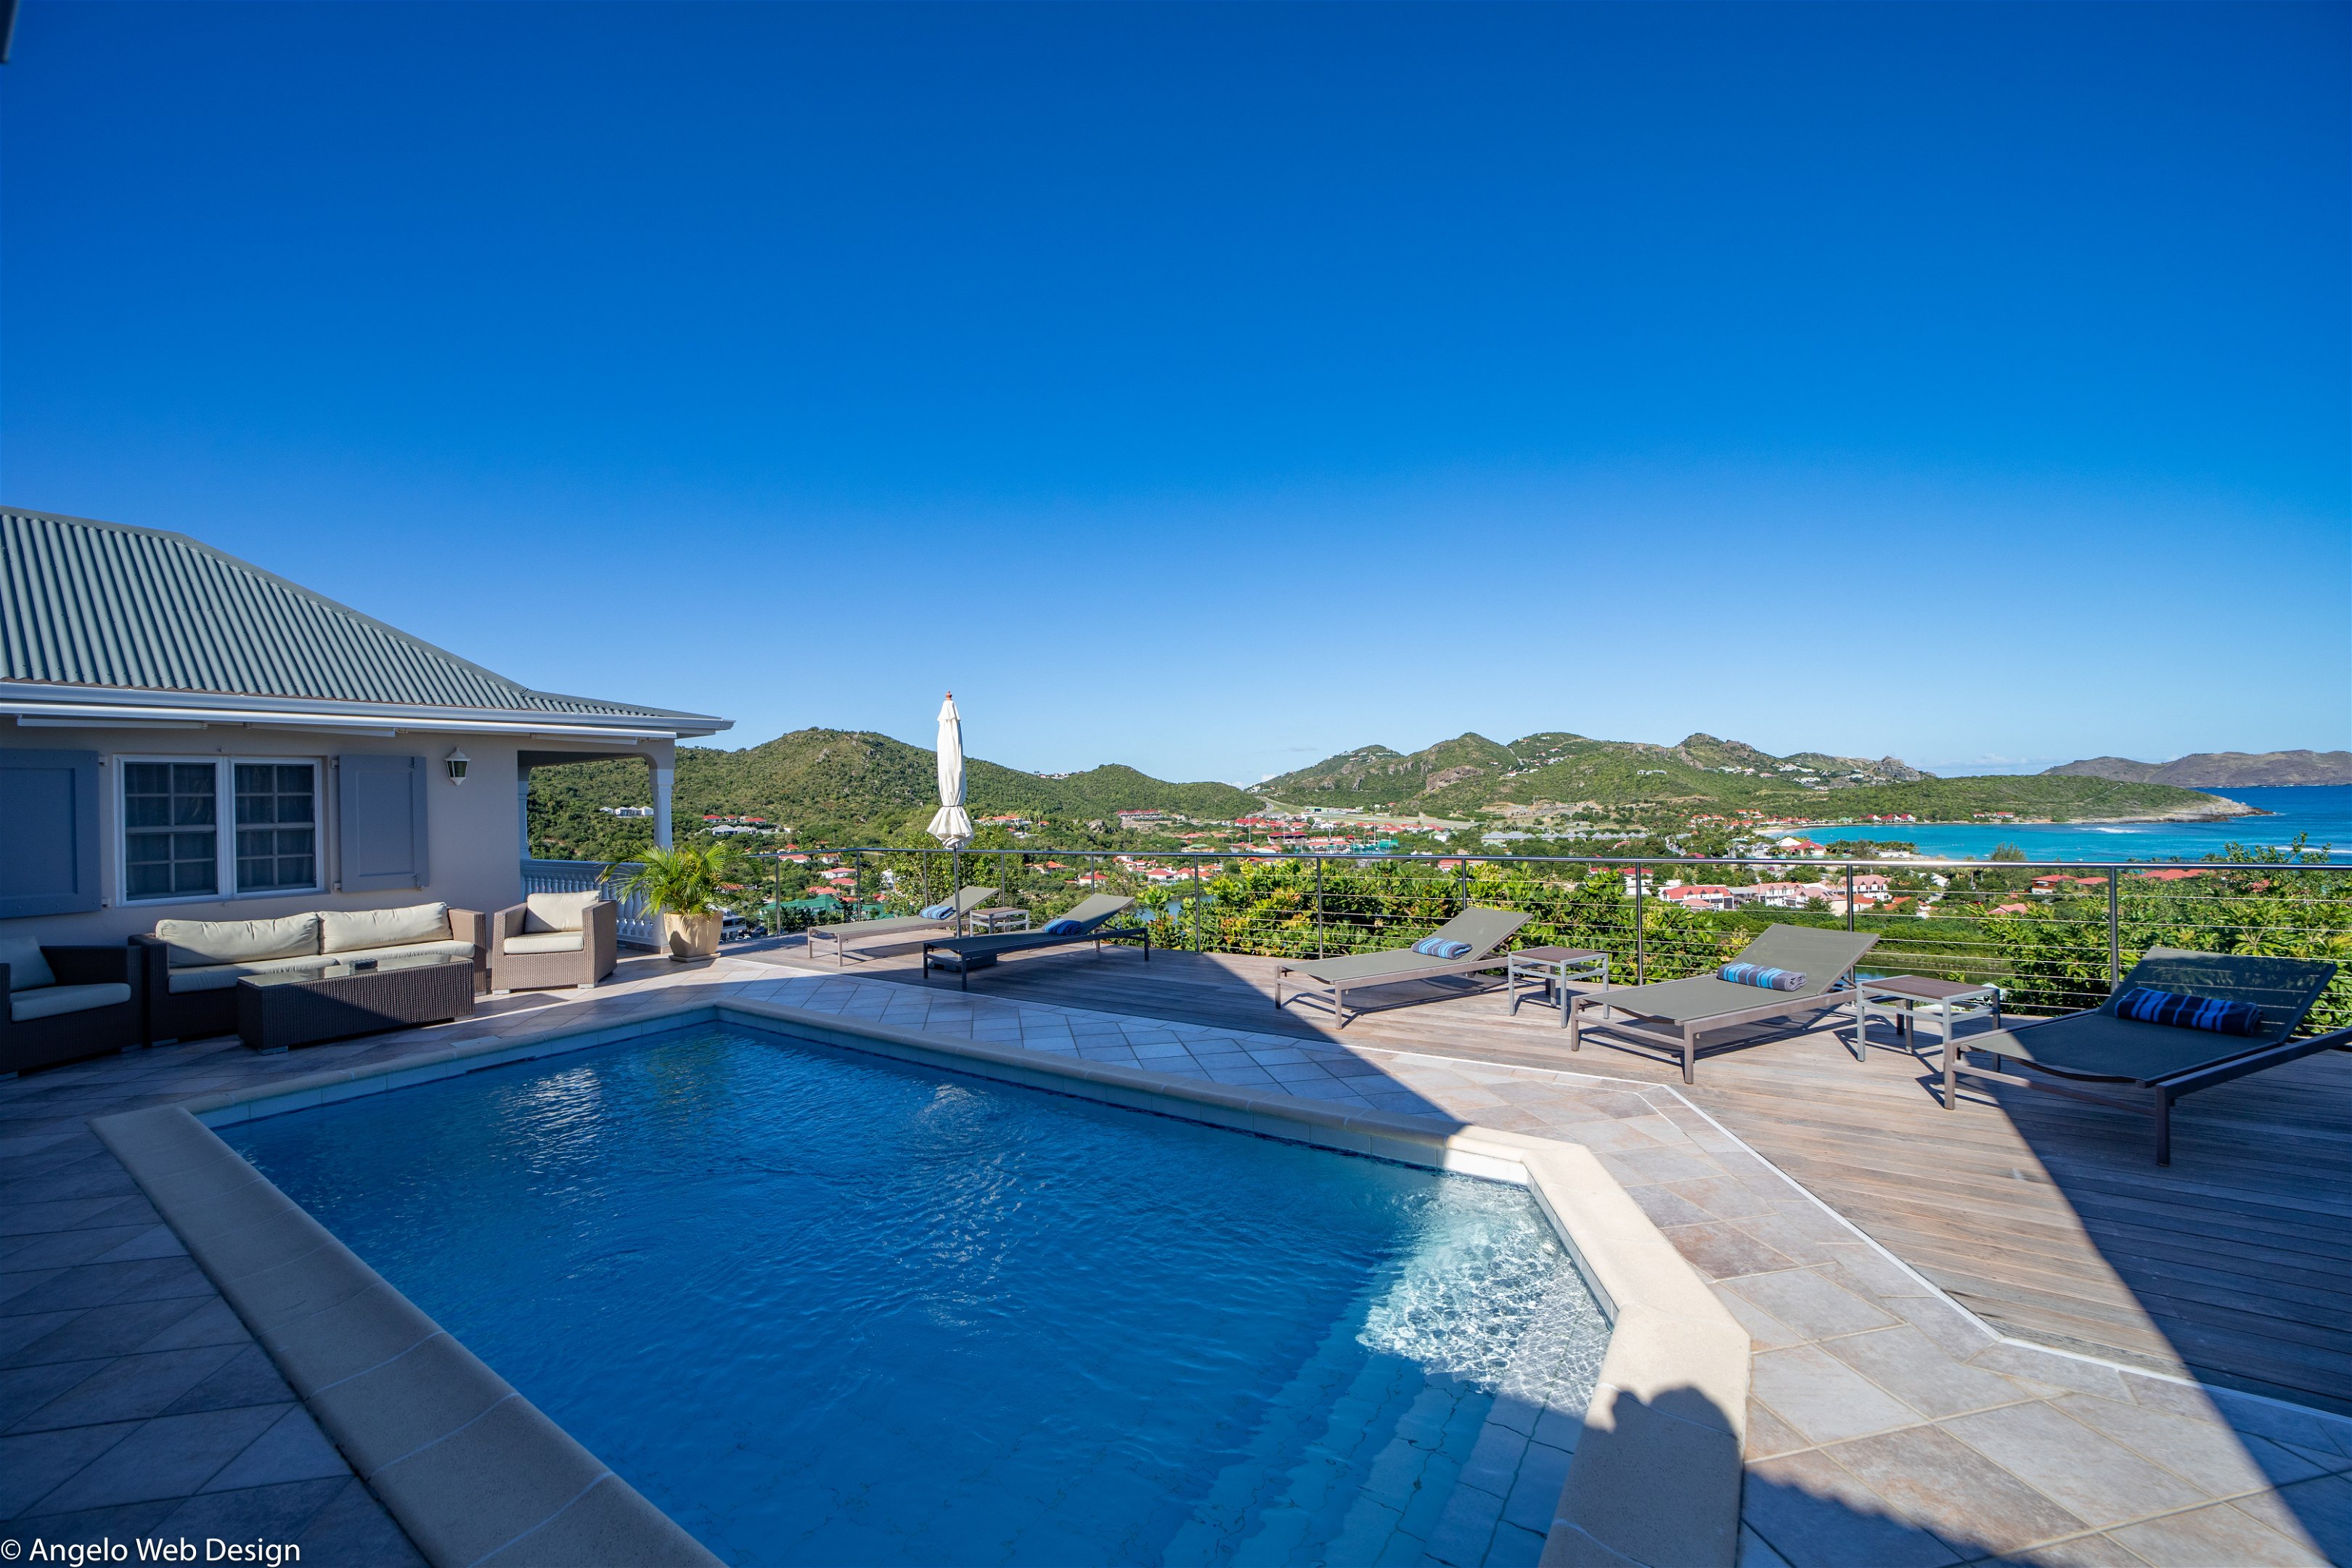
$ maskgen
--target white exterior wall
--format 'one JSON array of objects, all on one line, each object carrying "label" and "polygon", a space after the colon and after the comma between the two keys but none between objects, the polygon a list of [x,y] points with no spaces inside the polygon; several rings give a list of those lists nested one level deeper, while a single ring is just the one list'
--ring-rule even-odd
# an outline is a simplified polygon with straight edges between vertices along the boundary
[{"label": "white exterior wall", "polygon": [[[521,901],[518,795],[520,749],[546,752],[576,749],[584,756],[611,755],[614,745],[537,736],[408,732],[387,737],[218,726],[192,730],[36,728],[0,723],[0,747],[96,752],[101,758],[99,799],[101,908],[94,911],[0,919],[0,933],[56,942],[109,943],[152,930],[156,919],[264,919],[312,910],[391,908],[429,901],[489,913]],[[313,760],[321,765],[317,831],[322,891],[124,902],[121,868],[121,758]],[[333,758],[358,752],[424,757],[427,760],[427,887],[346,894],[334,890],[340,878]],[[463,749],[470,762],[463,784],[450,784],[443,762],[452,749]],[[644,742],[635,749],[666,769],[674,763],[673,742]],[[223,820],[220,831],[234,832],[234,821]]]}]

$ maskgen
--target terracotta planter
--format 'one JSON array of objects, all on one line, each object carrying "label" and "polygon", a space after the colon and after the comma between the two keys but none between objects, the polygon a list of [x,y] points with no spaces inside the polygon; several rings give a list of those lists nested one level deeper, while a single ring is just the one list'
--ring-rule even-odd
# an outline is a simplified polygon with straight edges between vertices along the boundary
[{"label": "terracotta planter", "polygon": [[694,915],[680,915],[665,912],[659,916],[661,945],[673,961],[716,957],[720,942],[722,917],[717,912]]}]

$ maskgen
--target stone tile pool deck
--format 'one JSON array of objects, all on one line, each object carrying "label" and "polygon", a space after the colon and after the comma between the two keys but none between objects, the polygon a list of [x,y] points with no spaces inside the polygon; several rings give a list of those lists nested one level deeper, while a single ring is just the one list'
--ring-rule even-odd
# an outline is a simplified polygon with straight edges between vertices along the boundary
[{"label": "stone tile pool deck", "polygon": [[[339,1068],[376,1067],[462,1042],[603,1027],[691,1005],[742,997],[908,1030],[1385,1111],[1442,1116],[1591,1148],[1748,1331],[1754,1352],[1742,1534],[1742,1568],[1983,1562],[2187,1564],[2352,1563],[2352,1421],[2001,1340],[1664,1085],[1176,1023],[724,959],[688,969],[637,959],[599,991],[488,998],[471,1020],[264,1058],[229,1040],[163,1047],[0,1083],[0,1539],[203,1535],[300,1542],[306,1563],[416,1563],[415,1550],[301,1409],[274,1368],[88,1125],[89,1118]],[[1481,1493],[1468,1473],[1432,1558],[1459,1562],[1457,1542],[1547,1528],[1549,1499]]]}]

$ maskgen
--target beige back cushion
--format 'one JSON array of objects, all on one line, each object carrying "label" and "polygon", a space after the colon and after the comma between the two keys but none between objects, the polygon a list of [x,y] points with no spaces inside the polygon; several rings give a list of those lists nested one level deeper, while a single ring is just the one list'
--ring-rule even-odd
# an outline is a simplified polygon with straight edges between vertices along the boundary
[{"label": "beige back cushion", "polygon": [[321,952],[329,953],[446,939],[451,935],[446,903],[436,902],[394,909],[360,911],[327,910],[320,915]]},{"label": "beige back cushion", "polygon": [[235,963],[267,959],[318,954],[320,918],[313,912],[271,920],[216,921],[158,920],[154,935],[171,945],[170,963],[173,965]]},{"label": "beige back cushion", "polygon": [[37,941],[25,937],[0,938],[0,962],[9,968],[8,990],[12,992],[54,985],[55,977]]},{"label": "beige back cushion", "polygon": [[585,910],[604,900],[602,891],[592,890],[584,892],[533,893],[527,895],[523,931],[528,934],[553,931],[577,931],[583,930]]}]

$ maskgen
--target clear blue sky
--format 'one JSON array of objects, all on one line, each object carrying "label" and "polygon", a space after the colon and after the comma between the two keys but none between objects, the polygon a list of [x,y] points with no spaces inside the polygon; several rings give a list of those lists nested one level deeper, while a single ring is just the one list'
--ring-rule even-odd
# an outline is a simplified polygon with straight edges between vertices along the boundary
[{"label": "clear blue sky", "polygon": [[956,688],[977,754],[1042,770],[1122,760],[1164,774],[1252,779],[1350,745],[1552,729],[1667,742],[1699,728],[1770,747],[1898,754],[1929,765],[2352,742],[2352,265],[2346,5],[1045,6],[89,4],[26,0],[0,99],[0,500],[190,532],[533,684],[728,714],[744,742],[816,723],[927,739],[940,689]]}]

